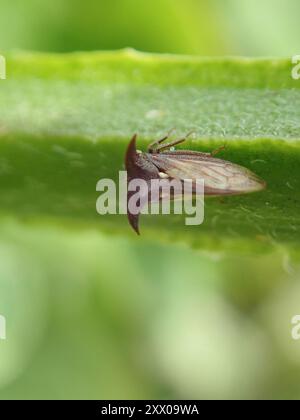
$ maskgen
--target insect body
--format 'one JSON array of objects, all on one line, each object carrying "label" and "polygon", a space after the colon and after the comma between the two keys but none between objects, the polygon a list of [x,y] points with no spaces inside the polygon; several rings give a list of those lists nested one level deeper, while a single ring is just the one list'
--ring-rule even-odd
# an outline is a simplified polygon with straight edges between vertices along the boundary
[{"label": "insect body", "polygon": [[[168,143],[163,143],[168,139],[168,135],[157,141],[149,145],[146,153],[141,152],[136,149],[136,143],[137,135],[134,135],[129,144],[126,153],[125,162],[128,178],[128,183],[134,179],[143,179],[150,185],[151,180],[156,179],[171,179],[182,180],[189,179],[195,181],[198,179],[204,180],[204,194],[212,196],[220,196],[244,194],[263,190],[266,186],[265,182],[249,170],[236,164],[214,157],[218,150],[211,154],[187,150],[173,150],[174,146],[185,141],[188,135],[181,139]],[[135,231],[139,234],[138,222],[139,218],[139,214],[132,214],[128,209],[127,211],[129,222]],[[128,191],[127,198],[127,203],[133,193]]]}]

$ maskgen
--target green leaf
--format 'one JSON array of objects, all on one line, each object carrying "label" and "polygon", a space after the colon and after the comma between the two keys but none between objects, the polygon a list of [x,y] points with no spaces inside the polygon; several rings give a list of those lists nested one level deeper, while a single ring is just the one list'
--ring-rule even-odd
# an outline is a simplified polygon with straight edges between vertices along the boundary
[{"label": "green leaf", "polygon": [[123,169],[124,152],[133,133],[139,133],[139,148],[143,149],[149,142],[176,126],[178,136],[195,129],[196,135],[183,146],[195,150],[209,151],[226,143],[228,148],[219,156],[242,165],[254,171],[269,184],[266,191],[245,196],[207,199],[204,225],[196,227],[184,226],[184,216],[141,216],[141,231],[144,238],[167,241],[179,241],[198,248],[216,250],[264,250],[285,245],[287,249],[298,249],[300,222],[300,82],[291,77],[292,65],[289,59],[203,58],[144,54],[129,50],[117,52],[77,53],[66,55],[18,53],[7,54],[7,80],[0,80],[0,167],[1,213],[26,220],[50,220],[72,226],[90,227],[111,233],[135,235],[127,223],[126,216],[99,216],[94,209],[97,197],[96,184],[100,178],[118,179],[118,171]]}]

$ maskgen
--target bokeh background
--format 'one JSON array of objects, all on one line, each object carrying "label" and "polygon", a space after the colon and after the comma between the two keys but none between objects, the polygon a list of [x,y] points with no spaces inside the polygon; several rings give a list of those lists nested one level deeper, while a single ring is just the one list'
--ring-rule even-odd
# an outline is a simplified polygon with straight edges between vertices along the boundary
[{"label": "bokeh background", "polygon": [[[8,340],[0,342],[0,398],[93,398],[97,399],[230,398],[300,398],[300,343],[291,339],[291,317],[300,312],[300,266],[283,248],[266,255],[231,255],[197,252],[182,245],[164,245],[143,239],[111,238],[93,230],[73,232],[60,226],[29,224],[6,217],[0,221],[0,314],[6,315]],[[300,2],[296,0],[116,0],[53,0],[49,2],[38,0],[0,0],[0,51],[19,49],[60,52],[131,47],[144,51],[207,55],[286,56],[300,53]]]}]

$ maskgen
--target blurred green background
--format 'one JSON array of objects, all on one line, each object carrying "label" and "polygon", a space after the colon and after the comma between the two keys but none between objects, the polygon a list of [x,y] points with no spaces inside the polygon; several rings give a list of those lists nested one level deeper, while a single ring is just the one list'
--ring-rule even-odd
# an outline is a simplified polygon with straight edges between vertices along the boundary
[{"label": "blurred green background", "polygon": [[[58,226],[32,225],[5,218],[0,222],[0,313],[7,317],[7,341],[0,341],[0,398],[69,398],[122,399],[196,398],[300,398],[300,342],[291,340],[291,317],[300,312],[300,265],[281,248],[268,255],[244,256],[197,252],[180,245],[168,246],[146,241],[142,238],[111,238],[94,231],[71,231]],[[287,56],[299,53],[300,26],[298,21],[300,6],[299,0],[154,0],[150,2],[138,0],[54,0],[48,3],[37,0],[0,0],[0,51],[19,49],[61,52],[132,47],[143,51],[206,55]]]}]

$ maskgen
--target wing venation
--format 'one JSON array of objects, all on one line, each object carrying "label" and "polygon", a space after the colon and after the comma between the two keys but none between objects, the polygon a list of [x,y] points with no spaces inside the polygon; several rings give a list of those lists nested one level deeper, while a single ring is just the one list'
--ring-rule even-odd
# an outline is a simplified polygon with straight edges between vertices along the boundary
[{"label": "wing venation", "polygon": [[170,177],[176,179],[193,179],[191,180],[203,179],[205,184],[205,194],[225,195],[246,193],[263,189],[265,186],[264,182],[249,170],[236,164],[226,161],[214,158],[210,159],[206,157],[203,159],[196,156],[194,160],[189,154],[188,158],[176,156],[176,159],[170,155],[151,155],[151,159],[156,166]]}]

